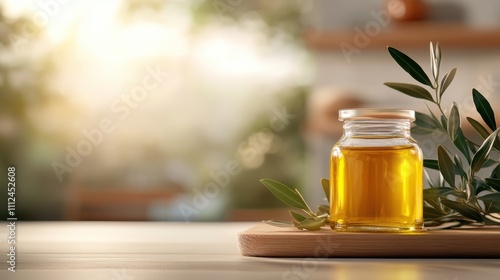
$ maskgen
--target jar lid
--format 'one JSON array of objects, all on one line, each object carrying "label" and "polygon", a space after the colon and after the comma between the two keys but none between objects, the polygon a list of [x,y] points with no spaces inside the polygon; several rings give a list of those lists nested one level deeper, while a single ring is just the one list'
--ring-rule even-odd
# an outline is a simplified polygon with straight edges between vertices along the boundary
[{"label": "jar lid", "polygon": [[339,110],[339,121],[350,120],[359,120],[382,119],[407,119],[413,121],[415,120],[415,113],[413,110],[397,109],[387,109],[365,108],[358,109],[345,109]]}]

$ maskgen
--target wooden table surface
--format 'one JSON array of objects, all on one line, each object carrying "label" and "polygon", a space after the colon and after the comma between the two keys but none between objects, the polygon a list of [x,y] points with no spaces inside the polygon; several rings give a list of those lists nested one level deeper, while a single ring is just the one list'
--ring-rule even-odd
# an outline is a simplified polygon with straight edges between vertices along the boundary
[{"label": "wooden table surface", "polygon": [[3,223],[0,229],[0,247],[1,251],[0,276],[1,280],[20,279],[52,280],[57,279],[77,280],[81,279],[112,280],[173,279],[301,279],[405,279],[409,280],[426,279],[452,280],[473,279],[500,279],[500,260],[496,259],[377,259],[361,258],[327,259],[256,258],[240,256],[237,246],[237,233],[251,227],[252,223],[225,223],[109,222],[26,222],[20,221],[17,225],[17,272],[13,273],[7,271],[6,255],[7,247],[7,227]]}]

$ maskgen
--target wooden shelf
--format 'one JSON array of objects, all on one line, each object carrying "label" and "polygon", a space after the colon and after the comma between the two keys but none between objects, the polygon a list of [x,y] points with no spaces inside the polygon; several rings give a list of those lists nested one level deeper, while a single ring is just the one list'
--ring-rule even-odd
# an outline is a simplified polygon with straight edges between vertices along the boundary
[{"label": "wooden shelf", "polygon": [[382,29],[377,33],[373,32],[371,37],[364,30],[364,26],[359,28],[369,37],[369,43],[365,46],[356,45],[354,39],[357,34],[353,28],[345,31],[309,31],[305,33],[306,44],[310,47],[317,50],[341,50],[340,45],[344,42],[360,49],[373,49],[384,48],[389,45],[400,48],[427,48],[430,41],[439,43],[447,48],[476,49],[491,49],[500,47],[500,27],[492,29],[476,29],[459,24],[448,24],[424,23],[420,22],[392,25]]}]

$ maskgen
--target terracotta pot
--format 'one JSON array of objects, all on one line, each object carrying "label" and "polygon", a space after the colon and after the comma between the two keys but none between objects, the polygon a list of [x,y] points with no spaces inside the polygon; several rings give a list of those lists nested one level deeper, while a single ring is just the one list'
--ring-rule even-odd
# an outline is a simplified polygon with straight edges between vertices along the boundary
[{"label": "terracotta pot", "polygon": [[388,0],[386,3],[386,7],[393,20],[398,21],[412,21],[425,19],[427,12],[428,6],[421,0]]}]

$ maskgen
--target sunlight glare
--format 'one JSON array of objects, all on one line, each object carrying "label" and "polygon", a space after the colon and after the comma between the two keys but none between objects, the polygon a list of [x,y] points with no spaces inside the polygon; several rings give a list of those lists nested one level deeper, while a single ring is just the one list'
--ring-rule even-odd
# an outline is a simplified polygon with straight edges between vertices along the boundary
[{"label": "sunlight glare", "polygon": [[200,43],[195,53],[195,57],[203,71],[227,77],[242,77],[250,75],[259,75],[266,69],[262,69],[263,65],[261,58],[257,52],[259,46],[251,40],[243,38],[240,36],[231,32],[225,33],[221,31],[209,34],[200,40]]}]

